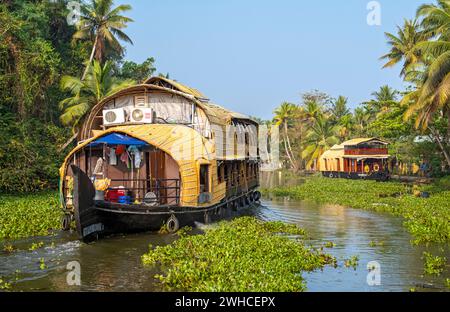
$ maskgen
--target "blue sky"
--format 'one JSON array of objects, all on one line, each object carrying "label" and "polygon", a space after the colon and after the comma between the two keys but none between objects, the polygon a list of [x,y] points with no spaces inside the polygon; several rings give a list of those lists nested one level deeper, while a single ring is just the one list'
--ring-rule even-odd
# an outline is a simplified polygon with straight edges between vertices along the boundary
[{"label": "blue sky", "polygon": [[169,72],[172,78],[200,90],[214,102],[243,113],[264,118],[271,118],[274,108],[284,101],[300,103],[300,93],[316,89],[326,92],[335,97],[342,95],[349,97],[350,106],[355,107],[360,103],[370,98],[370,94],[386,83],[400,90],[403,86],[398,68],[382,70],[382,62],[377,59],[388,51],[384,31],[395,32],[396,25],[402,24],[404,18],[412,18],[419,4],[434,2],[430,0],[380,0],[382,26],[369,26],[366,21],[368,0],[271,0],[116,0],[116,3],[130,3],[134,9],[127,14],[135,20],[126,31],[134,41],[134,46],[127,46],[127,59],[140,63],[150,56],[155,58],[158,72]]}]

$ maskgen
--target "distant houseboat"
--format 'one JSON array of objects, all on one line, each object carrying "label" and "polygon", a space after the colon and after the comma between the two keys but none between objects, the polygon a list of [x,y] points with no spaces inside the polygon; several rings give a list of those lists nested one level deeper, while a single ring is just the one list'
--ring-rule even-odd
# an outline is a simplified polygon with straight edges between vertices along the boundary
[{"label": "distant houseboat", "polygon": [[247,116],[233,112],[212,103],[198,91],[171,80],[155,76],[142,84],[121,91],[103,100],[92,109],[81,129],[78,146],[69,153],[61,169],[61,201],[65,214],[62,225],[66,230],[74,219],[80,239],[91,240],[109,234],[129,232],[159,230],[164,224],[170,233],[183,226],[192,225],[197,221],[204,223],[227,216],[231,211],[258,201],[261,195],[257,190],[259,183],[258,124]]},{"label": "distant houseboat", "polygon": [[354,139],[332,147],[329,151],[325,152],[321,157],[319,161],[320,170],[325,177],[334,178],[369,179],[384,181],[390,179],[389,164],[389,160],[388,147],[389,143],[375,138],[362,138],[358,139]]}]

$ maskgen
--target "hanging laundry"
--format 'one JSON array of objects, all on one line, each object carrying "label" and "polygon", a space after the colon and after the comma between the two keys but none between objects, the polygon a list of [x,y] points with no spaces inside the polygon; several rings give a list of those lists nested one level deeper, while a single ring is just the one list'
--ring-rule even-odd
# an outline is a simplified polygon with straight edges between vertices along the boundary
[{"label": "hanging laundry", "polygon": [[138,151],[135,155],[135,168],[140,168],[141,166],[143,155],[143,153],[139,152]]},{"label": "hanging laundry", "polygon": [[113,148],[111,148],[109,152],[109,164],[113,166],[116,166],[117,164],[117,159],[116,150]]},{"label": "hanging laundry", "polygon": [[133,146],[133,145],[129,147],[128,150],[131,155],[134,156],[134,167],[136,168],[140,168],[142,160],[142,156],[140,151],[139,150],[137,146]]},{"label": "hanging laundry", "polygon": [[123,163],[125,163],[128,168],[129,166],[129,159],[128,154],[126,151],[122,153],[120,159]]},{"label": "hanging laundry", "polygon": [[117,145],[116,154],[117,155],[122,155],[126,150],[126,146],[124,145],[119,145],[118,147]]}]

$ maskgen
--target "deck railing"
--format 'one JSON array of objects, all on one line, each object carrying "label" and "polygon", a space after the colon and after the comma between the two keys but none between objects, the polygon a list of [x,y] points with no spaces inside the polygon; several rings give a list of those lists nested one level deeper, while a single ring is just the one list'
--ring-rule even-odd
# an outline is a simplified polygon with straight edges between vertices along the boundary
[{"label": "deck railing", "polygon": [[175,206],[179,205],[180,201],[180,186],[181,184],[179,179],[135,179],[133,180],[129,179],[112,179],[110,188],[123,187],[127,190],[133,192],[133,199],[143,203],[145,195],[151,192],[155,194],[156,198],[155,202],[159,205]]}]

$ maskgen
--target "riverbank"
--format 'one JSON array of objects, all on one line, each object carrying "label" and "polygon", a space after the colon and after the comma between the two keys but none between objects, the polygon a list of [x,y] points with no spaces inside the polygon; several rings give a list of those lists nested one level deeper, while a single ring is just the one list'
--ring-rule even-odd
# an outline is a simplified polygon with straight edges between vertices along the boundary
[{"label": "riverbank", "polygon": [[279,196],[288,196],[300,200],[309,200],[325,204],[335,204],[358,209],[370,210],[380,212],[388,212],[397,216],[402,216],[405,220],[404,225],[414,237],[414,243],[450,243],[450,186],[449,179],[443,179],[431,185],[422,186],[415,191],[429,192],[430,198],[420,198],[415,196],[412,186],[396,182],[389,182],[383,183],[372,181],[336,179],[331,179],[319,177],[307,177],[302,184],[291,187],[280,187],[263,191],[266,195]]},{"label": "riverbank", "polygon": [[15,239],[36,236],[46,236],[53,230],[60,229],[60,222],[61,212],[58,208],[59,203],[58,198],[58,193],[53,191],[34,194],[20,195],[0,195],[0,239]]},{"label": "riverbank", "polygon": [[289,225],[279,222],[264,222],[251,217],[244,217],[229,221],[221,222],[215,226],[206,229],[203,235],[183,236],[170,245],[155,247],[150,246],[150,251],[142,257],[143,263],[148,266],[159,265],[163,273],[156,276],[167,290],[176,290],[210,292],[239,292],[243,291],[266,292],[280,291],[285,292],[306,291],[306,282],[300,273],[312,271],[323,268],[326,264],[335,265],[337,260],[321,251],[306,247],[303,241],[306,232],[295,225]]}]

